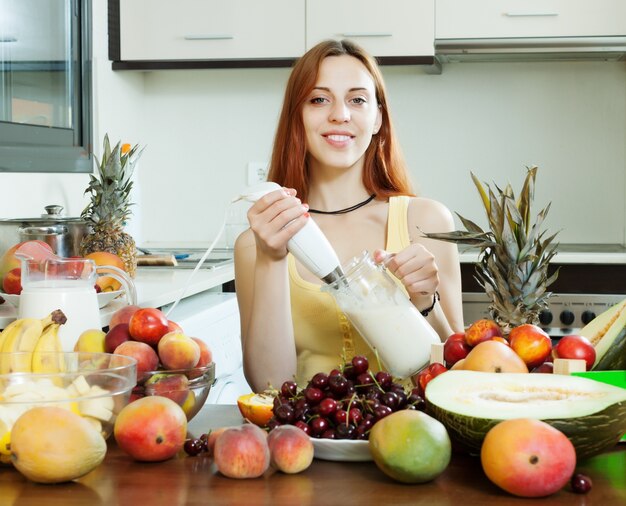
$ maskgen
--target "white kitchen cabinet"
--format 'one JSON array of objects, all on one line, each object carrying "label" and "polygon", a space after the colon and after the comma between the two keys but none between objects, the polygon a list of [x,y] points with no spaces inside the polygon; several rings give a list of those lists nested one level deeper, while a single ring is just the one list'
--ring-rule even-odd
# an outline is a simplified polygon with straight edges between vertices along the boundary
[{"label": "white kitchen cabinet", "polygon": [[305,0],[183,0],[127,0],[119,2],[119,59],[123,61],[148,60],[185,60],[293,58],[302,54],[304,49],[303,23],[305,12]]},{"label": "white kitchen cabinet", "polygon": [[626,35],[626,2],[622,0],[596,0],[592,1],[550,0],[436,0],[436,39],[528,38],[541,37],[570,37],[621,36]]},{"label": "white kitchen cabinet", "polygon": [[307,50],[323,39],[341,39],[345,38],[353,40],[361,45],[372,54],[379,57],[394,56],[434,56],[434,18],[435,0],[388,0],[382,3],[378,0],[306,0],[306,44]]}]

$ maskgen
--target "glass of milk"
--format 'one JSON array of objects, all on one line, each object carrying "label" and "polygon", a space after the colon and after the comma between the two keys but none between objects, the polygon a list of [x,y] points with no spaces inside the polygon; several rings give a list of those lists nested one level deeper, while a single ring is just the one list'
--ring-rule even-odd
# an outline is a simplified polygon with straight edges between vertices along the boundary
[{"label": "glass of milk", "polygon": [[429,362],[432,343],[441,343],[439,336],[412,303],[400,283],[391,276],[382,264],[377,264],[369,252],[364,251],[361,256],[354,258],[343,268],[345,275],[336,281],[322,287],[322,291],[332,294],[341,309],[369,346],[377,352],[386,369],[394,376],[400,378],[407,378],[415,374]]}]

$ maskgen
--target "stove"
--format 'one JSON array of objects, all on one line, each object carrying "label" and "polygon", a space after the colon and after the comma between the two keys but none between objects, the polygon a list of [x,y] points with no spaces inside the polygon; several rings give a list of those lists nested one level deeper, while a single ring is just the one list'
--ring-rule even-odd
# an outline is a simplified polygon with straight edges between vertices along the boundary
[{"label": "stove", "polygon": [[[575,334],[598,315],[626,298],[626,248],[622,245],[558,245],[557,254],[551,262],[548,271],[550,276],[558,270],[557,280],[547,288],[552,294],[548,299],[546,309],[541,312],[539,325],[555,340],[569,334]],[[467,326],[478,319],[491,317],[488,308],[490,300],[476,280],[474,259],[467,258],[461,265],[464,320]]]},{"label": "stove", "polygon": [[[581,328],[603,312],[626,298],[626,295],[610,294],[571,294],[555,293],[548,299],[548,307],[540,313],[540,326],[549,334],[552,339],[557,340],[566,335],[577,334]],[[491,318],[488,308],[490,300],[486,293],[467,292],[463,294],[463,314],[466,325],[483,318]]]}]

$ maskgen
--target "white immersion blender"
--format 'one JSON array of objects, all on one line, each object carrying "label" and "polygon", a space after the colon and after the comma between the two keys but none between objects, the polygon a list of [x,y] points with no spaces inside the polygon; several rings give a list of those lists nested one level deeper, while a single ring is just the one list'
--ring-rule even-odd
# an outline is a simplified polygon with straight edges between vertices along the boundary
[{"label": "white immersion blender", "polygon": [[[326,237],[313,219],[309,219],[304,227],[300,230],[288,241],[287,248],[309,271],[328,284],[335,282],[345,276],[336,253]],[[275,182],[264,182],[249,187],[237,198],[233,202],[241,199],[254,203],[266,194],[282,187]]]}]

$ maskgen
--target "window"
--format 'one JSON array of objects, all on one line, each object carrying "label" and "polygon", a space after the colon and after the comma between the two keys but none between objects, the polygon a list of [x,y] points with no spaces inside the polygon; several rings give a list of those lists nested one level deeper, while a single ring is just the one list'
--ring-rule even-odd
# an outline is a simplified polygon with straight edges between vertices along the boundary
[{"label": "window", "polygon": [[91,145],[91,0],[0,0],[0,172],[92,172]]}]

